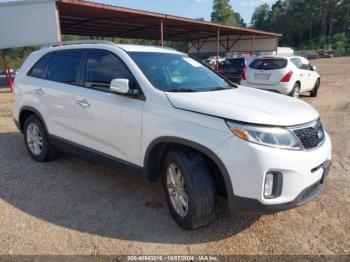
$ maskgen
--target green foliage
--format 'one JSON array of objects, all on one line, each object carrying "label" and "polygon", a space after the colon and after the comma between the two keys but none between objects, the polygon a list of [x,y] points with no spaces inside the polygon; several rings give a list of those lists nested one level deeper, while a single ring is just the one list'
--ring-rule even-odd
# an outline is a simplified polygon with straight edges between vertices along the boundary
[{"label": "green foliage", "polygon": [[246,25],[241,17],[239,13],[235,12],[234,11],[231,6],[229,0],[213,0],[213,10],[211,14],[211,21],[213,22],[231,26],[240,26],[245,27]]},{"label": "green foliage", "polygon": [[281,39],[280,45],[291,46],[296,48],[319,49],[325,47],[349,49],[349,43],[344,34],[346,29],[350,27],[350,0],[279,0],[270,7],[268,4],[263,4],[256,8],[252,17],[251,23],[253,28],[281,33],[283,35]]},{"label": "green foliage", "polygon": [[270,12],[270,8],[268,4],[266,3],[261,5],[256,8],[255,9],[254,14],[253,12],[251,23],[255,26],[253,27],[258,28],[261,30],[269,30],[270,23],[271,17]]}]

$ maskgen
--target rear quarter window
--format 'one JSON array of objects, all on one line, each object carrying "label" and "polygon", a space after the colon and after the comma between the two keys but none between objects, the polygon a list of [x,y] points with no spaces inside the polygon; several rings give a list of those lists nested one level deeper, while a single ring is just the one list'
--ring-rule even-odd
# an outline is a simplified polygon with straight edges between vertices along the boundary
[{"label": "rear quarter window", "polygon": [[251,63],[249,67],[253,69],[262,70],[271,70],[282,69],[286,67],[288,63],[289,62],[285,59],[278,59],[272,58],[274,59],[256,59]]},{"label": "rear quarter window", "polygon": [[28,74],[29,75],[35,77],[41,78],[45,78],[46,77],[45,72],[46,74],[46,69],[50,60],[52,56],[52,55],[50,52],[39,59],[36,63],[31,69]]}]

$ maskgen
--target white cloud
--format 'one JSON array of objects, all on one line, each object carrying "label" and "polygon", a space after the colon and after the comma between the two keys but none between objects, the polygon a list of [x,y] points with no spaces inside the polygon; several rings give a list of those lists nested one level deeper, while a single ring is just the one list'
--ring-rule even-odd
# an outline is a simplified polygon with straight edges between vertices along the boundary
[{"label": "white cloud", "polygon": [[207,2],[209,0],[191,0],[196,3]]}]

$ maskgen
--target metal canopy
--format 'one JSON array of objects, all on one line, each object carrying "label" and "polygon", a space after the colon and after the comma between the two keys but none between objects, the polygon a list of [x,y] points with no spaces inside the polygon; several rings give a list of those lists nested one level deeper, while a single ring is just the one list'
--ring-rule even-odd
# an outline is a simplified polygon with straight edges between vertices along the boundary
[{"label": "metal canopy", "polygon": [[[222,46],[227,37],[224,36],[235,36],[233,42],[227,44],[227,48],[241,39],[250,39],[254,42],[254,38],[259,39],[275,39],[276,44],[281,35],[275,33],[243,28],[233,27],[186,18],[157,13],[143,11],[84,1],[74,0],[57,0],[56,4],[59,15],[62,34],[113,37],[160,40],[162,45],[164,41],[185,41],[196,47],[195,41],[200,42],[211,38],[216,39],[219,35]],[[268,49],[275,50],[276,48],[275,43]],[[250,43],[250,46],[254,47],[254,43]]]}]

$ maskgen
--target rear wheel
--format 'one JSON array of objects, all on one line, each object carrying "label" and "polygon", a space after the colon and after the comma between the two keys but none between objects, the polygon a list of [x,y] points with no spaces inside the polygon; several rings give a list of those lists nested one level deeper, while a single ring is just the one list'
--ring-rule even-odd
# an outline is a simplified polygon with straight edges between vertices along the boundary
[{"label": "rear wheel", "polygon": [[290,96],[295,98],[299,98],[300,94],[300,85],[299,83],[295,83],[293,87],[292,92],[291,91]]},{"label": "rear wheel", "polygon": [[215,186],[208,168],[202,156],[195,152],[180,149],[170,151],[167,155],[164,163],[163,174],[163,184],[166,200],[173,218],[180,226],[186,229],[193,229],[207,224],[215,219],[215,207],[216,195]]},{"label": "rear wheel", "polygon": [[320,79],[317,79],[317,80],[313,89],[310,93],[311,98],[312,97],[316,97],[318,93],[318,90],[320,86]]},{"label": "rear wheel", "polygon": [[25,122],[23,131],[26,147],[31,157],[36,161],[43,162],[56,157],[57,153],[49,142],[45,127],[41,121],[38,117],[34,115],[30,115]]}]

